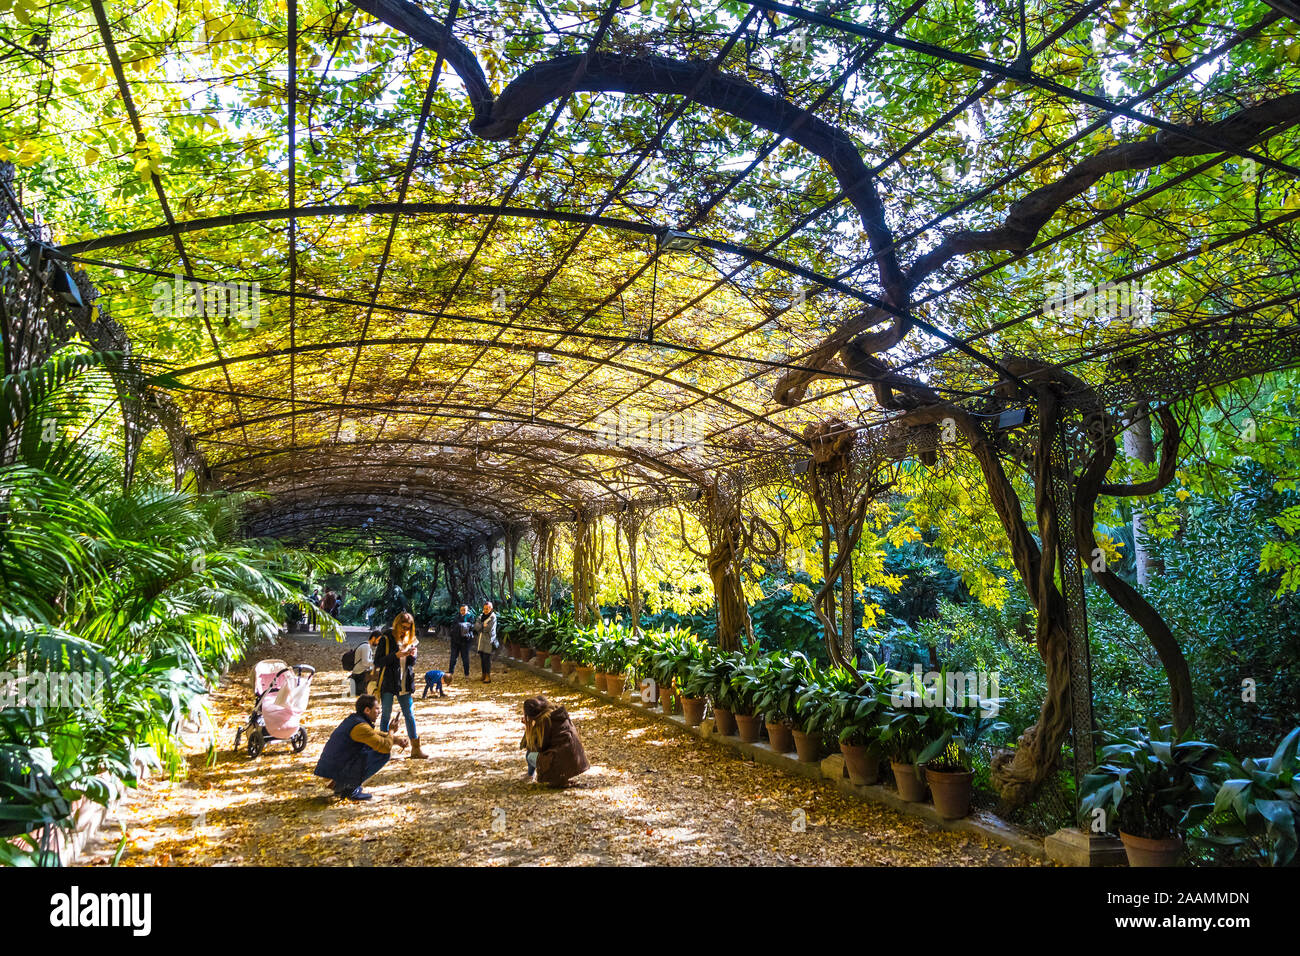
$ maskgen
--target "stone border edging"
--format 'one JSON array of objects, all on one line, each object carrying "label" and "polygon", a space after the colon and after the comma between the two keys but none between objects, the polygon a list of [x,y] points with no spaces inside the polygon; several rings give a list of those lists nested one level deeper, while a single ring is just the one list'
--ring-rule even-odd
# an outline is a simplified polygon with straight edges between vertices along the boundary
[{"label": "stone border edging", "polygon": [[510,667],[530,672],[594,697],[678,728],[716,745],[732,749],[747,759],[777,768],[785,772],[827,782],[835,786],[843,793],[921,819],[940,829],[974,833],[1020,853],[1042,860],[1047,859],[1044,841],[1030,836],[985,811],[974,811],[974,815],[954,820],[944,819],[932,804],[905,801],[896,792],[881,785],[854,785],[845,774],[842,755],[833,755],[817,763],[800,762],[794,756],[775,752],[767,743],[748,744],[735,737],[714,734],[710,719],[696,727],[688,726],[681,715],[665,714],[644,704],[603,692],[592,686],[580,686],[575,675],[567,678],[550,670],[518,659],[502,656],[500,660]]}]

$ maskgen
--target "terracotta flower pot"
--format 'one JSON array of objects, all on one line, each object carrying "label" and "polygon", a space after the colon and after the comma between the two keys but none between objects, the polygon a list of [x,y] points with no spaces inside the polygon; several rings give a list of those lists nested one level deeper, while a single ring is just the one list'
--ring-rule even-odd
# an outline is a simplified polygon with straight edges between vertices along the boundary
[{"label": "terracotta flower pot", "polygon": [[822,737],[820,733],[805,733],[795,728],[793,732],[795,748],[800,762],[814,763],[819,759]]},{"label": "terracotta flower pot", "polygon": [[621,696],[624,690],[625,680],[623,675],[608,674],[606,677],[606,692],[614,696]]},{"label": "terracotta flower pot", "polygon": [[946,772],[927,768],[925,772],[925,778],[929,785],[935,807],[944,819],[957,819],[967,816],[970,811],[973,773],[969,771]]},{"label": "terracotta flower pot", "polygon": [[850,781],[855,785],[873,785],[879,781],[879,761],[878,756],[870,753],[870,748],[865,745],[857,745],[840,742],[840,748],[845,760],[845,764]]},{"label": "terracotta flower pot", "polygon": [[794,749],[794,741],[791,728],[779,723],[766,722],[770,744],[773,750],[779,753],[787,753]]},{"label": "terracotta flower pot", "polygon": [[606,683],[608,675],[603,672],[596,670],[594,674],[594,682],[596,689],[603,692],[606,691]]},{"label": "terracotta flower pot", "polygon": [[551,670],[556,673],[563,673],[563,660],[561,656],[553,653],[549,659],[549,665]]},{"label": "terracotta flower pot", "polygon": [[687,724],[692,727],[700,725],[703,721],[706,701],[703,697],[696,698],[682,697],[681,701],[683,714]]},{"label": "terracotta flower pot", "polygon": [[717,733],[728,736],[734,736],[737,732],[737,727],[735,715],[729,710],[715,705],[714,710],[714,726]]},{"label": "terracotta flower pot", "polygon": [[588,686],[591,681],[593,673],[593,667],[582,665],[576,665],[575,670],[579,686]]},{"label": "terracotta flower pot", "polygon": [[923,802],[926,794],[926,785],[920,774],[919,768],[914,764],[908,763],[901,763],[891,760],[891,765],[899,795],[907,802]]},{"label": "terracotta flower pot", "polygon": [[754,715],[735,714],[734,718],[737,725],[741,741],[747,743],[758,743],[760,735],[761,718]]},{"label": "terracotta flower pot", "polygon": [[573,674],[577,666],[575,662],[567,660],[562,660],[562,672],[563,676],[567,677]]},{"label": "terracotta flower pot", "polygon": [[662,685],[659,689],[659,702],[662,709],[663,713],[667,714],[673,712],[673,691],[671,686],[663,687]]},{"label": "terracotta flower pot", "polygon": [[1130,867],[1171,867],[1179,864],[1183,851],[1183,839],[1179,837],[1156,839],[1140,837],[1128,834],[1120,830],[1120,837],[1125,847]]},{"label": "terracotta flower pot", "polygon": [[535,656],[536,652],[533,648],[527,646],[521,647],[522,655],[522,660],[527,661],[531,660]]}]

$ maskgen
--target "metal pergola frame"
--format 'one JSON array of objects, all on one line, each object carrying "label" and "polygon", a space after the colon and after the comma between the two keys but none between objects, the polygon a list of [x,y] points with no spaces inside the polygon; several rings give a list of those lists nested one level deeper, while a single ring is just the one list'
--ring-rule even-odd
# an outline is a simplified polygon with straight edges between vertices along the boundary
[{"label": "metal pergola frame", "polygon": [[[158,239],[170,239],[187,280],[205,281],[182,237],[261,224],[287,222],[287,288],[262,291],[288,300],[288,347],[227,355],[206,315],[203,320],[215,359],[171,372],[175,381],[218,370],[226,388],[187,384],[176,392],[228,401],[233,416],[192,430],[192,439],[207,449],[219,485],[274,489],[286,507],[294,507],[300,478],[320,470],[340,472],[340,481],[319,488],[390,494],[391,481],[366,476],[366,467],[405,468],[407,463],[373,457],[394,447],[506,451],[554,484],[577,483],[588,489],[567,498],[593,514],[626,507],[631,499],[617,491],[623,461],[654,469],[683,494],[718,470],[763,472],[802,455],[799,430],[785,409],[754,409],[740,394],[771,373],[808,371],[814,348],[780,361],[748,353],[736,344],[775,321],[763,314],[703,345],[655,342],[679,358],[656,373],[619,357],[645,345],[645,339],[585,329],[650,272],[657,276],[663,252],[657,247],[575,320],[554,326],[523,321],[528,310],[598,229],[659,239],[670,226],[605,215],[693,104],[692,95],[680,96],[589,213],[511,204],[531,166],[544,152],[570,97],[559,98],[496,203],[437,203],[408,199],[445,58],[437,51],[392,202],[298,205],[297,120],[300,97],[297,4],[290,0],[288,20],[287,207],[178,220],[158,173],[148,176],[164,221],[158,225],[64,244],[58,251],[70,261],[147,276],[168,274],[133,263],[131,251]],[[871,167],[873,177],[887,172],[1000,83],[1014,81],[1099,111],[1097,119],[896,237],[890,249],[900,248],[973,210],[976,204],[1070,149],[1113,118],[1124,117],[1163,133],[1189,136],[1187,130],[1140,108],[1241,43],[1251,42],[1294,12],[1291,4],[1277,0],[1268,14],[1122,102],[1070,88],[1031,69],[1035,58],[1101,8],[1099,1],[1078,7],[1032,46],[1022,37],[1019,57],[1011,64],[909,39],[902,32],[926,4],[915,0],[881,29],[769,0],[751,0],[751,10],[713,47],[696,89],[761,25],[759,12],[776,13],[860,43],[849,58],[808,101],[812,115],[835,99],[851,78],[889,49],[974,71],[978,82],[945,113]],[[957,369],[985,373],[985,385],[949,387],[947,394],[976,403],[1011,375],[980,343],[1041,316],[1039,307],[975,331],[951,331],[917,316],[915,308],[943,301],[1027,257],[1045,251],[1229,160],[1249,157],[1266,169],[1296,177],[1300,168],[1256,148],[1226,150],[1021,251],[922,292],[905,313],[853,278],[882,253],[858,258],[832,276],[775,252],[845,201],[843,190],[799,216],[790,228],[758,246],[699,236],[700,246],[718,256],[736,258],[708,288],[645,323],[651,337],[757,268],[774,268],[813,285],[808,296],[835,294],[887,318],[903,316],[939,344],[900,358],[897,371]],[[502,320],[452,310],[476,258],[502,222],[516,219],[576,228],[576,234]],[[424,309],[380,299],[399,226],[431,216],[488,218],[471,252],[436,308]],[[364,216],[386,218],[382,249],[366,297],[344,296],[304,287],[300,277],[299,230],[303,220]],[[647,447],[614,449],[591,440],[601,417],[649,397],[662,385],[685,394],[674,415],[704,407],[721,413],[691,453]],[[585,366],[562,386],[545,393],[527,418],[518,413],[519,394],[537,374],[537,361],[520,364],[501,389],[476,404],[453,399],[480,358],[498,352],[546,352]],[[460,365],[442,394],[414,402],[404,397],[427,346],[472,346],[475,358]],[[350,359],[338,401],[322,402],[301,393],[301,359],[324,351],[348,351]],[[357,337],[299,342],[302,304],[364,308]],[[362,356],[383,348],[413,350],[413,356],[386,399],[357,393]],[[672,226],[694,231],[787,140],[789,128],[748,150],[754,157],[703,200],[692,219]],[[104,0],[92,0],[97,30],[138,143],[147,140]],[[515,506],[551,513],[528,476],[518,470],[493,476],[519,493],[502,512],[464,499],[488,534]],[[288,359],[287,395],[274,395],[235,381],[232,367]],[[583,407],[581,392],[602,369],[624,373],[633,382],[597,406]],[[429,318],[428,329],[416,335],[373,334],[372,319],[379,313]],[[718,361],[740,367],[735,379],[707,389],[690,384],[692,370]],[[343,422],[358,415],[377,416],[374,433],[355,443],[339,443]],[[609,2],[591,36],[580,64],[599,50],[620,11]],[[261,448],[249,428],[287,423],[288,447]],[[324,413],[334,420],[330,441],[303,444],[299,429]],[[540,446],[558,431],[571,445],[554,458],[519,456],[517,449]],[[443,322],[477,323],[492,330],[486,339],[437,334]],[[1293,215],[1236,231],[1210,245],[1223,245],[1291,222]],[[294,460],[344,446],[355,452],[325,467]],[[1185,262],[1197,249],[1123,276],[1138,278]],[[1104,360],[1104,348],[1062,357],[1062,365]],[[421,420],[413,433],[388,436],[391,422]],[[820,396],[852,395],[862,380],[846,373],[847,384]],[[504,426],[487,440],[476,437],[484,421]],[[453,2],[442,22],[454,31],[459,7]],[[451,425],[439,438],[426,438],[434,421]],[[442,467],[436,457],[409,464],[412,469]],[[125,250],[116,260],[102,258],[107,249]],[[273,471],[251,465],[276,458]],[[757,432],[768,436],[760,448],[751,442]],[[637,500],[659,501],[657,491]]]}]

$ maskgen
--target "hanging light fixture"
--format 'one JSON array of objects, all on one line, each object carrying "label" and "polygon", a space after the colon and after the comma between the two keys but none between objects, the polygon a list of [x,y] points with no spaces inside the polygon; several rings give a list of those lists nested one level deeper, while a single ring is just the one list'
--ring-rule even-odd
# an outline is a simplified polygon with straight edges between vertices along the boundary
[{"label": "hanging light fixture", "polygon": [[659,246],[659,252],[690,252],[701,242],[700,238],[678,230],[666,229],[660,239]]}]

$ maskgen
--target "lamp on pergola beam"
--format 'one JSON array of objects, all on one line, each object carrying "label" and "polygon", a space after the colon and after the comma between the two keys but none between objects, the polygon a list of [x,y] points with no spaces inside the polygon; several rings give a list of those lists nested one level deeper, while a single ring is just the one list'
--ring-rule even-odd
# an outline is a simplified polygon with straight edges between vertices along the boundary
[{"label": "lamp on pergola beam", "polygon": [[673,252],[687,253],[695,249],[701,242],[700,238],[679,230],[669,228],[664,230],[659,239],[658,246],[653,261],[652,292],[648,327],[645,338],[646,343],[653,343],[655,324],[655,303],[657,292],[657,278],[659,257],[664,253]]},{"label": "lamp on pergola beam", "polygon": [[532,369],[532,398],[530,408],[530,423],[536,424],[536,394],[537,386],[536,377],[538,365],[553,367],[560,365],[560,360],[550,353],[543,351],[537,351]]}]

